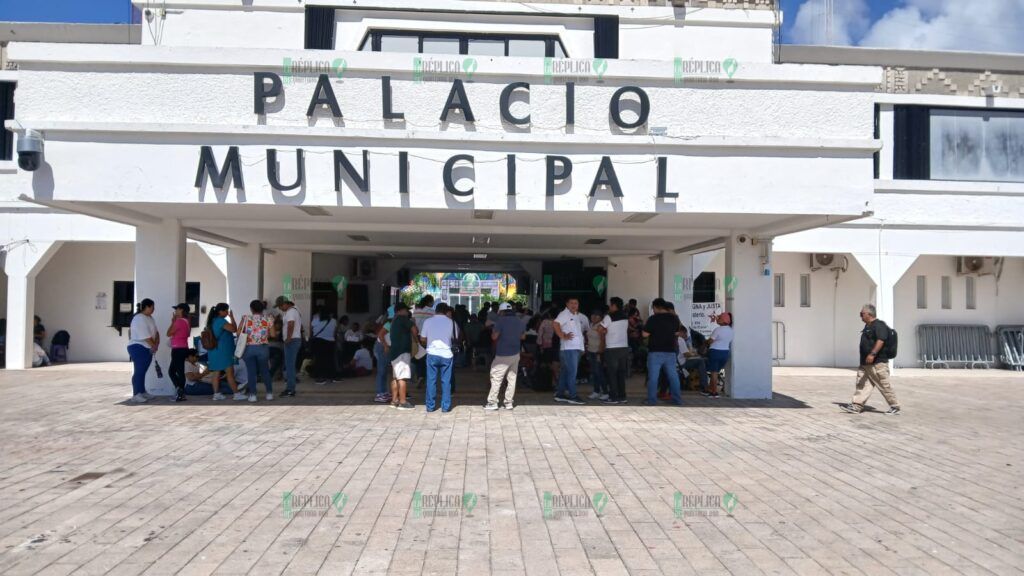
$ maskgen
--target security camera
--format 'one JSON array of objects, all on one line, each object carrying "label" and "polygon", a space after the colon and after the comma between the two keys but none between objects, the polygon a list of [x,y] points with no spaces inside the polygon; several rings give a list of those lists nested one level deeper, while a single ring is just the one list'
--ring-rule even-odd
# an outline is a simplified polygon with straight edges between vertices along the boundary
[{"label": "security camera", "polygon": [[742,234],[737,237],[737,241],[742,244],[742,243],[746,243],[748,239],[748,235]]},{"label": "security camera", "polygon": [[34,130],[26,130],[23,134],[19,136],[17,143],[18,164],[21,169],[28,171],[36,171],[43,163],[43,157],[44,141],[41,133]]}]

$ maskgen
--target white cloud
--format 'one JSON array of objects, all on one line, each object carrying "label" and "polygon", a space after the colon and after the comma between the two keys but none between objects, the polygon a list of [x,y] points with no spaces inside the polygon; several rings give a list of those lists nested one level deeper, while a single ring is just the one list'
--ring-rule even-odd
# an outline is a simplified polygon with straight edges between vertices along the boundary
[{"label": "white cloud", "polygon": [[[870,23],[868,6],[866,0],[835,0],[832,22],[832,45],[849,45],[866,32]],[[791,32],[794,42],[801,44],[829,44],[826,23],[824,0],[807,0],[799,7]]]},{"label": "white cloud", "polygon": [[[931,50],[955,50],[1024,53],[1024,0],[985,0],[970,2],[963,0],[901,0],[900,5],[886,13],[874,23],[870,22],[867,0],[834,0],[835,9],[832,31],[832,44]],[[824,0],[807,0],[799,7],[791,33],[792,41],[803,44],[828,44],[825,28]]]},{"label": "white cloud", "polygon": [[959,50],[989,52],[1024,52],[1024,0],[986,0],[979,2],[964,2],[960,0],[906,0],[905,5],[890,11],[872,25],[858,44],[869,46],[940,50]]}]

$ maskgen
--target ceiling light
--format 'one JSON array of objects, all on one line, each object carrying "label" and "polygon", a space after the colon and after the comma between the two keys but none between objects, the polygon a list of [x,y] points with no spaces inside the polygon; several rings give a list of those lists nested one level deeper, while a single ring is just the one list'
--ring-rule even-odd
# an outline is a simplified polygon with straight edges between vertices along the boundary
[{"label": "ceiling light", "polygon": [[649,221],[657,215],[656,213],[634,213],[623,220],[623,222],[628,223],[643,223]]},{"label": "ceiling light", "polygon": [[490,245],[491,239],[489,236],[485,237],[482,236],[480,237],[473,236],[471,242],[473,244],[479,244]]},{"label": "ceiling light", "polygon": [[597,238],[593,238],[585,241],[586,246],[587,245],[598,245],[602,244],[607,241],[605,240],[607,239]]},{"label": "ceiling light", "polygon": [[475,219],[492,220],[494,216],[494,210],[484,210],[474,209],[473,212],[473,218]]},{"label": "ceiling light", "polygon": [[485,253],[474,253],[473,256],[474,259],[486,259],[488,255]]},{"label": "ceiling light", "polygon": [[295,206],[300,210],[311,216],[330,216],[331,214],[325,209],[321,207],[315,206]]},{"label": "ceiling light", "polygon": [[349,238],[354,241],[359,242],[369,242],[370,239],[366,236],[364,235],[348,235]]}]

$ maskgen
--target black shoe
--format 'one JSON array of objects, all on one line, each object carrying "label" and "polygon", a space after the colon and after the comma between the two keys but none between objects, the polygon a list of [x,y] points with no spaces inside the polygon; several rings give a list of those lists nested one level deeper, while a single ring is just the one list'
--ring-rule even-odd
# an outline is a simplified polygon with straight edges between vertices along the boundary
[{"label": "black shoe", "polygon": [[442,413],[448,413],[452,411],[452,408],[448,408],[450,409],[442,409]]},{"label": "black shoe", "polygon": [[580,399],[577,395],[576,397],[566,398],[564,401],[567,403],[574,405],[584,405],[587,403]]},{"label": "black shoe", "polygon": [[415,407],[414,406],[413,404],[407,401],[404,403],[400,404],[396,406],[395,407],[400,410],[411,410]]},{"label": "black shoe", "polygon": [[431,409],[430,408],[426,409],[426,412],[431,413],[436,411],[439,409],[436,407]]},{"label": "black shoe", "polygon": [[175,402],[182,402],[187,400],[187,399],[184,393],[180,393],[175,397]]},{"label": "black shoe", "polygon": [[621,402],[618,400],[609,398],[609,399],[602,400],[601,403],[605,405],[617,405]]},{"label": "black shoe", "polygon": [[295,391],[291,391],[287,390],[280,395],[283,397],[293,397],[296,395]]},{"label": "black shoe", "polygon": [[902,412],[899,406],[894,406],[896,407],[890,407],[890,409],[883,414],[887,415],[898,415]]},{"label": "black shoe", "polygon": [[855,404],[840,404],[840,409],[846,412],[854,414],[858,414],[862,412],[863,408]]}]

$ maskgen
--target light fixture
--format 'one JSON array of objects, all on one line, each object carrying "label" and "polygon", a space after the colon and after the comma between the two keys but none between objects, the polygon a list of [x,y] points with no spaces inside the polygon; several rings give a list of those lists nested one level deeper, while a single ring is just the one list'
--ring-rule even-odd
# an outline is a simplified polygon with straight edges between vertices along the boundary
[{"label": "light fixture", "polygon": [[587,239],[585,242],[586,245],[598,245],[602,244],[607,241],[605,240],[607,239],[599,238],[590,238],[592,239]]},{"label": "light fixture", "polygon": [[321,207],[315,206],[296,206],[296,208],[302,211],[311,216],[330,216],[331,214],[325,209]]},{"label": "light fixture", "polygon": [[487,210],[473,209],[473,218],[475,219],[492,220],[494,216],[494,210]]},{"label": "light fixture", "polygon": [[473,236],[471,242],[472,244],[477,245],[475,244],[489,245],[492,239],[488,236],[484,237],[483,236],[479,237]]},{"label": "light fixture", "polygon": [[656,213],[635,213],[623,219],[623,222],[628,223],[643,223],[649,221],[657,215]]},{"label": "light fixture", "polygon": [[474,253],[473,256],[474,259],[485,259],[489,256],[485,253]]},{"label": "light fixture", "polygon": [[364,235],[348,235],[349,238],[354,241],[359,242],[369,242],[370,239],[366,236]]}]

